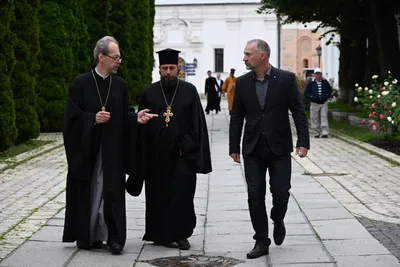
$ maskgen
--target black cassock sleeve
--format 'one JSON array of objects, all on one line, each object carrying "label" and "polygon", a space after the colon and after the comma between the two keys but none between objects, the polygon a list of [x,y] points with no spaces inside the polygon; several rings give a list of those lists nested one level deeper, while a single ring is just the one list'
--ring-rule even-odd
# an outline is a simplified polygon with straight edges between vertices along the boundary
[{"label": "black cassock sleeve", "polygon": [[68,173],[76,179],[83,180],[87,180],[91,179],[93,166],[92,151],[93,138],[92,137],[95,125],[95,113],[88,113],[83,110],[84,104],[83,102],[82,89],[79,82],[79,78],[75,78],[72,82],[69,88],[69,97],[68,97],[64,112],[63,131],[64,144],[68,165]]},{"label": "black cassock sleeve", "polygon": [[137,122],[137,114],[132,106],[130,107],[127,121],[128,125],[127,152],[128,152],[127,159],[127,168],[126,172],[129,176],[126,182],[125,186],[126,190],[130,195],[135,196],[139,196],[142,190],[143,186],[143,178],[141,174],[140,161],[139,161],[141,157],[140,152],[139,134],[139,130]]},{"label": "black cassock sleeve", "polygon": [[189,165],[196,173],[201,173],[206,174],[212,171],[210,150],[208,132],[204,112],[198,94],[195,94],[194,105],[193,104],[192,116],[191,120],[192,120],[191,128],[183,137],[180,143],[183,155],[187,157]]}]

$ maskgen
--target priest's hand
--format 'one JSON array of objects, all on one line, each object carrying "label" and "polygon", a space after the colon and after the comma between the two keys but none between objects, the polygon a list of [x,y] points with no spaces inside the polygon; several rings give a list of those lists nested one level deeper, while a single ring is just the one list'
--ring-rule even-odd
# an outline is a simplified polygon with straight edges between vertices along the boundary
[{"label": "priest's hand", "polygon": [[233,159],[235,161],[233,162],[240,163],[240,154],[238,153],[234,153],[230,155]]},{"label": "priest's hand", "polygon": [[146,113],[150,111],[149,109],[144,109],[138,112],[138,117],[137,122],[140,124],[145,124],[151,119],[155,117],[158,117],[158,114]]},{"label": "priest's hand", "polygon": [[95,120],[96,124],[106,123],[110,118],[110,113],[106,111],[99,111],[96,115],[96,116]]},{"label": "priest's hand", "polygon": [[296,155],[299,155],[300,158],[303,158],[307,156],[308,151],[309,150],[303,147],[297,147],[296,150]]}]

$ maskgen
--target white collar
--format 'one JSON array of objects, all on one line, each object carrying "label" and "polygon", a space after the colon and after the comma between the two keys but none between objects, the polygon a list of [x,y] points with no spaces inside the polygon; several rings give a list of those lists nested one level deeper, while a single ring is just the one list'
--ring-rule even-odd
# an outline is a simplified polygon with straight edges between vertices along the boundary
[{"label": "white collar", "polygon": [[106,76],[100,73],[97,69],[97,67],[95,67],[95,70],[98,75],[103,78],[104,81],[109,75]]}]

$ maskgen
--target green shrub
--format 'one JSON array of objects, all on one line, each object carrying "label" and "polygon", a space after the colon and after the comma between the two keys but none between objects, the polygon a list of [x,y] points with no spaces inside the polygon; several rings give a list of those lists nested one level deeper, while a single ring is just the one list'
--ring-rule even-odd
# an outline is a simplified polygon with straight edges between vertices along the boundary
[{"label": "green shrub", "polygon": [[12,25],[12,30],[17,36],[17,40],[14,51],[15,58],[17,59],[15,68],[11,77],[11,82],[13,90],[16,113],[16,126],[18,130],[18,135],[15,143],[18,144],[30,139],[38,137],[40,132],[40,126],[35,108],[37,96],[35,92],[35,87],[36,79],[39,68],[37,57],[40,48],[39,41],[39,31],[37,15],[37,9],[40,1],[29,1],[33,4],[29,4],[27,0],[15,1],[15,19]]},{"label": "green shrub", "polygon": [[9,148],[13,143],[17,135],[17,129],[15,123],[15,116],[14,99],[10,79],[15,64],[14,47],[16,40],[15,34],[12,33],[10,29],[10,24],[14,18],[13,13],[14,6],[12,1],[3,0],[0,4],[1,23],[0,24],[0,83],[1,87],[0,94],[0,151],[3,151]]}]

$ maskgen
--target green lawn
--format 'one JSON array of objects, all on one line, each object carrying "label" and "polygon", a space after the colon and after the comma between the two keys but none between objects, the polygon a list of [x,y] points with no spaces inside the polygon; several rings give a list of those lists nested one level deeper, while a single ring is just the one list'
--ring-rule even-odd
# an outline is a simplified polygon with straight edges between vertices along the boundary
[{"label": "green lawn", "polygon": [[20,154],[34,149],[47,144],[51,143],[53,141],[35,140],[31,140],[24,143],[14,146],[10,147],[7,152],[0,152],[0,161],[4,161],[9,158],[14,157]]},{"label": "green lawn", "polygon": [[[329,121],[329,127],[335,131],[341,134],[346,135],[360,141],[380,140],[385,139],[385,135],[384,135],[380,133],[375,133],[370,130],[371,129],[366,129],[355,126],[353,126],[345,122],[344,122],[331,119]],[[400,139],[400,137],[398,137],[394,139]]]},{"label": "green lawn", "polygon": [[360,107],[354,106],[349,106],[348,104],[337,102],[329,102],[328,104],[328,108],[331,109],[336,109],[341,112],[361,113],[363,113],[362,109]]},{"label": "green lawn", "polygon": [[[383,134],[379,133],[375,133],[368,129],[350,125],[349,123],[332,119],[329,119],[329,128],[340,134],[342,134],[363,142],[374,140],[382,140],[386,138],[388,137]],[[310,119],[309,115],[309,111],[305,111],[309,120]],[[395,137],[394,140],[400,140],[400,137]],[[363,117],[361,112],[359,117],[366,118],[364,115]]]}]

